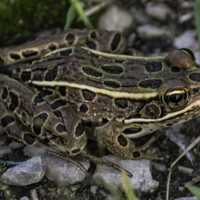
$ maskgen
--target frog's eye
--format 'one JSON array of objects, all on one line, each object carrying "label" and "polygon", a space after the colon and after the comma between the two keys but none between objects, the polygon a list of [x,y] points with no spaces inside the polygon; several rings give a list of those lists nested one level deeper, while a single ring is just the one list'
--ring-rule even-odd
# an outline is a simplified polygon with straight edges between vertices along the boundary
[{"label": "frog's eye", "polygon": [[164,98],[164,100],[163,98],[165,105],[166,103],[168,107],[173,110],[177,110],[181,108],[188,103],[189,96],[188,92],[184,89],[178,89],[174,90],[169,90],[165,93]]}]

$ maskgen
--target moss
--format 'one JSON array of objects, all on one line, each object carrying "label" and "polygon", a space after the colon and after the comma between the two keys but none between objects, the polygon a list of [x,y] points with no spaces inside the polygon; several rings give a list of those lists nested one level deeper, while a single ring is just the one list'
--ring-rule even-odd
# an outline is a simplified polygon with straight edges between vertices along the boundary
[{"label": "moss", "polygon": [[67,10],[66,0],[61,0],[57,1],[53,0],[39,0],[41,1],[35,0],[1,0],[0,3],[0,44],[7,44],[12,42],[6,41],[11,37],[17,38],[22,36],[23,37],[29,36],[32,32],[36,32],[47,29],[59,27],[64,27],[65,21],[66,10]]}]

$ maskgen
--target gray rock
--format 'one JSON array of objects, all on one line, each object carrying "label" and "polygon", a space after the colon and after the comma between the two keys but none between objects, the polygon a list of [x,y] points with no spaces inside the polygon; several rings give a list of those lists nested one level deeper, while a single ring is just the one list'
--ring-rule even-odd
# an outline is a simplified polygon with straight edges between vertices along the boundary
[{"label": "gray rock", "polygon": [[10,148],[7,146],[3,146],[5,145],[1,146],[0,147],[0,158],[2,158],[6,155],[10,154],[12,152]]},{"label": "gray rock", "polygon": [[167,29],[163,27],[158,27],[153,25],[149,25],[149,24],[147,25],[142,25],[138,27],[138,32],[140,35],[140,37],[147,39],[157,38],[162,37],[167,37],[165,36],[170,37],[171,35],[171,34]]},{"label": "gray rock", "polygon": [[4,172],[0,178],[1,181],[6,184],[11,185],[22,186],[26,186],[35,183],[39,182],[44,176],[45,172],[44,165],[43,167],[42,161],[40,157],[33,157],[33,158],[24,162],[22,162],[18,165],[14,167],[10,168],[5,172]]},{"label": "gray rock", "polygon": [[200,51],[196,51],[198,52],[195,52],[195,55],[196,61],[199,65],[200,63]]},{"label": "gray rock", "polygon": [[187,13],[183,15],[182,14],[179,18],[179,22],[181,23],[185,23],[192,19],[193,17],[193,13],[191,12],[192,13]]},{"label": "gray rock", "polygon": [[[158,182],[152,179],[152,177],[150,169],[150,161],[148,160],[120,160],[119,158],[112,156],[106,156],[104,158],[118,164],[118,165],[132,173],[133,176],[130,179],[131,186],[136,190],[143,192],[151,192],[158,188],[159,184]],[[94,175],[94,180],[103,179],[104,182],[105,180],[105,183],[117,186],[121,186],[121,172],[111,167],[104,165],[98,165],[96,171]]]},{"label": "gray rock", "polygon": [[[181,152],[185,151],[185,149],[189,146],[190,142],[189,142],[187,137],[185,135],[181,134],[181,129],[183,125],[182,124],[178,124],[174,126],[168,129],[167,128],[166,135],[169,139],[171,141],[174,143],[180,148]],[[191,164],[192,162],[193,164],[194,158],[191,152],[190,151],[186,153],[186,156],[188,160],[190,160]]]},{"label": "gray rock", "polygon": [[195,197],[182,197],[181,198],[177,198],[174,200],[199,200]]},{"label": "gray rock", "polygon": [[189,48],[196,49],[198,44],[198,43],[195,38],[195,32],[191,30],[187,30],[189,31],[186,31],[177,37],[175,38],[174,42],[174,46],[177,48]]},{"label": "gray rock", "polygon": [[87,161],[82,161],[68,160],[64,160],[60,158],[53,156],[48,155],[50,156],[45,156],[45,160],[44,161],[47,168],[46,175],[49,179],[56,182],[57,184],[62,186],[69,185],[79,182],[83,181],[83,180],[87,175],[87,171],[89,167],[89,162]]},{"label": "gray rock", "polygon": [[157,19],[162,20],[166,20],[168,16],[172,16],[172,12],[168,6],[164,4],[160,3],[156,3],[150,2],[151,3],[147,3],[146,9],[146,13],[150,16]]},{"label": "gray rock", "polygon": [[111,30],[119,31],[123,32],[123,31],[131,26],[133,22],[133,18],[132,17],[127,11],[123,10],[117,6],[113,5],[114,6],[109,7],[105,13],[100,17],[98,25],[98,28],[102,29]]},{"label": "gray rock", "polygon": [[21,197],[20,200],[30,200],[28,197],[24,196],[25,197]]},{"label": "gray rock", "polygon": [[146,24],[150,23],[150,19],[148,15],[144,12],[144,9],[132,7],[131,6],[130,11],[131,15],[134,16],[134,22],[136,22],[138,24]]},{"label": "gray rock", "polygon": [[44,155],[45,154],[47,153],[47,146],[46,148],[43,144],[37,143],[33,145],[26,145],[28,146],[24,147],[23,152],[24,150],[24,155],[31,157]]},{"label": "gray rock", "polygon": [[[66,160],[50,154],[51,153],[47,153],[47,148],[43,145],[38,143],[37,145],[28,146],[24,148],[24,151],[25,155],[32,156],[37,156],[41,155],[43,160],[43,163],[46,169],[46,174],[47,178],[57,183],[57,184],[62,186],[69,185],[82,181],[86,176],[87,175],[85,171],[89,168],[89,162],[85,161],[86,162],[77,161],[73,160],[73,157],[71,160],[66,157]],[[85,167],[84,168],[84,169],[81,168]]]}]

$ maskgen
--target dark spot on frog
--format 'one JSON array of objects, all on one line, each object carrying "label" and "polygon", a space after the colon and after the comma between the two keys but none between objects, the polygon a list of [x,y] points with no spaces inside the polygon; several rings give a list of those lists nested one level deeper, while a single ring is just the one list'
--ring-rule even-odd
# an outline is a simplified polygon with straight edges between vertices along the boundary
[{"label": "dark spot on frog", "polygon": [[67,103],[68,102],[64,99],[59,99],[55,100],[52,104],[51,102],[51,108],[55,110],[66,105]]},{"label": "dark spot on frog", "polygon": [[95,41],[87,40],[86,43],[86,45],[88,48],[96,50],[97,49],[97,45]]},{"label": "dark spot on frog", "polygon": [[66,131],[65,126],[62,124],[60,123],[56,125],[56,130],[61,133]]},{"label": "dark spot on frog", "polygon": [[162,70],[162,63],[160,62],[155,62],[157,61],[153,62],[147,62],[145,65],[146,70],[151,73],[152,72],[158,72]]},{"label": "dark spot on frog", "polygon": [[126,109],[128,107],[129,103],[127,99],[114,99],[114,102],[117,107],[122,109]]},{"label": "dark spot on frog", "polygon": [[91,76],[95,78],[99,78],[102,77],[102,73],[100,72],[96,69],[88,66],[83,66],[85,67],[82,67],[83,72],[87,75]]},{"label": "dark spot on frog", "polygon": [[117,89],[115,88],[120,88],[120,86],[121,86],[119,82],[112,80],[104,80],[104,82],[103,82],[105,86],[106,86],[110,88]]},{"label": "dark spot on frog", "polygon": [[78,137],[82,136],[85,132],[85,127],[83,123],[81,122],[76,126],[75,135],[77,137]]},{"label": "dark spot on frog", "polygon": [[27,144],[32,145],[35,141],[35,137],[33,135],[29,134],[24,134],[23,139]]},{"label": "dark spot on frog", "polygon": [[112,39],[111,38],[110,47],[111,51],[115,51],[119,48],[121,40],[122,40],[122,35],[119,33],[115,33]]},{"label": "dark spot on frog", "polygon": [[13,111],[18,107],[19,103],[19,97],[17,96],[18,95],[12,92],[9,92],[9,96],[10,100],[8,108],[9,108],[9,110]]},{"label": "dark spot on frog", "polygon": [[22,71],[21,75],[20,76],[22,80],[22,81],[26,82],[31,80],[31,71]]},{"label": "dark spot on frog", "polygon": [[66,34],[65,39],[68,43],[70,45],[74,44],[75,40],[75,35],[72,33],[67,33],[67,36]]},{"label": "dark spot on frog", "polygon": [[189,77],[192,81],[199,82],[200,82],[200,73],[191,73],[189,76]]},{"label": "dark spot on frog", "polygon": [[141,157],[141,153],[139,151],[135,151],[132,153],[133,157],[133,158],[138,159]]},{"label": "dark spot on frog", "polygon": [[4,88],[3,86],[1,94],[1,97],[4,101],[8,96],[8,90],[5,86]]},{"label": "dark spot on frog", "polygon": [[124,70],[123,66],[119,65],[113,63],[112,65],[110,64],[106,64],[101,66],[102,70],[107,73],[115,75],[120,75]]},{"label": "dark spot on frog", "polygon": [[88,109],[89,110],[87,105],[85,104],[81,104],[79,108],[80,112],[83,113],[87,113]]},{"label": "dark spot on frog", "polygon": [[48,117],[48,114],[45,112],[43,112],[33,117],[33,128],[34,134],[35,132],[38,136],[40,134],[43,126]]},{"label": "dark spot on frog", "polygon": [[137,126],[133,127],[135,126],[131,127],[130,127],[123,130],[123,132],[126,136],[127,135],[135,134],[141,131],[143,129],[141,127]]},{"label": "dark spot on frog", "polygon": [[117,138],[119,144],[124,147],[128,145],[127,137],[126,139],[123,135],[119,135]]},{"label": "dark spot on frog", "polygon": [[45,76],[45,80],[48,81],[52,81],[56,79],[58,71],[58,69],[59,68],[55,67],[51,69],[49,69],[47,70]]},{"label": "dark spot on frog", "polygon": [[39,53],[39,51],[38,50],[30,49],[26,49],[22,51],[22,56],[26,58],[37,56]]},{"label": "dark spot on frog", "polygon": [[14,117],[10,115],[7,115],[1,118],[1,123],[2,127],[7,127],[7,126],[15,121],[15,118]]},{"label": "dark spot on frog", "polygon": [[81,93],[82,91],[82,95],[84,99],[84,100],[88,101],[92,101],[96,96],[96,93],[92,92],[88,90],[82,90]]},{"label": "dark spot on frog", "polygon": [[9,54],[9,55],[11,59],[16,61],[21,59],[21,58],[20,54],[12,52],[10,53]]},{"label": "dark spot on frog", "polygon": [[148,80],[141,81],[139,84],[140,87],[146,88],[150,88],[155,89],[160,87],[162,83],[163,82],[159,79],[146,79]]}]

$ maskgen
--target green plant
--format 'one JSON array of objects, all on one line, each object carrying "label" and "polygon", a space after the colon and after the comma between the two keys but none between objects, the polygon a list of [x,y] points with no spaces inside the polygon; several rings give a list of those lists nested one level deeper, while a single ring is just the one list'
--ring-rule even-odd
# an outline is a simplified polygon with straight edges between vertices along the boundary
[{"label": "green plant", "polygon": [[130,181],[129,183],[129,179],[126,173],[123,173],[122,176],[122,183],[125,194],[127,198],[127,200],[139,200],[136,196],[134,192],[132,187],[131,186]]},{"label": "green plant", "polygon": [[78,0],[67,0],[69,1],[71,6],[70,7],[67,13],[66,18],[65,29],[71,28],[70,27],[74,21],[76,19],[81,20],[87,28],[91,28],[93,27],[83,8],[83,3]]},{"label": "green plant", "polygon": [[190,185],[186,187],[188,188],[188,190],[194,195],[198,198],[196,199],[199,199],[200,200],[200,188],[196,186]]}]

